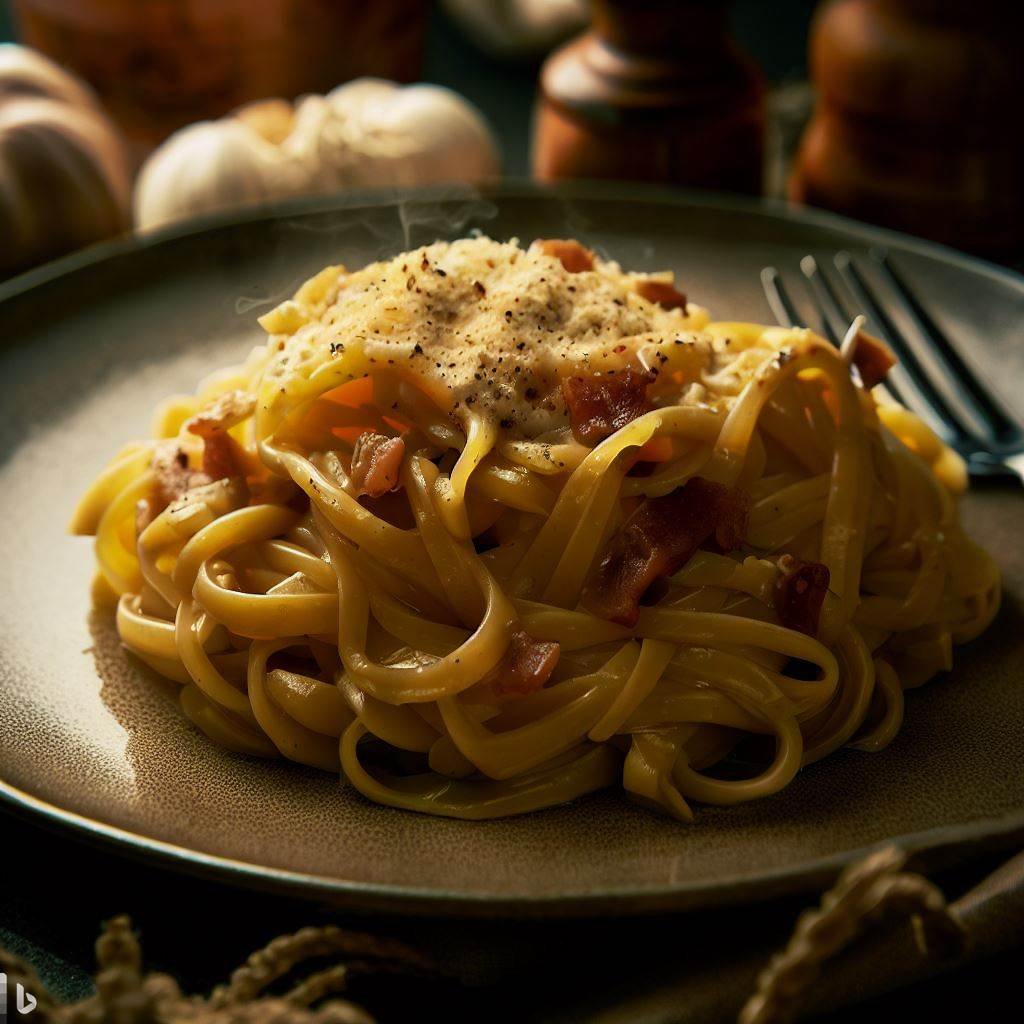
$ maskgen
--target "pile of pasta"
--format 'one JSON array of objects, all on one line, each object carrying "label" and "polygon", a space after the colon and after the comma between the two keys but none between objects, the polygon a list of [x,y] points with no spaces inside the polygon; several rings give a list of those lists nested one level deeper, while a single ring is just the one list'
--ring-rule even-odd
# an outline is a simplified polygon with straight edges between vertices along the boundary
[{"label": "pile of pasta", "polygon": [[358,271],[329,267],[261,321],[270,336],[242,365],[211,375],[192,396],[171,398],[156,413],[155,440],[127,445],[102,473],[75,511],[72,532],[96,535],[96,602],[113,606],[123,646],[160,675],[179,683],[183,713],[215,742],[241,754],[285,758],[342,775],[370,801],[429,814],[476,819],[528,812],[613,785],[680,820],[692,819],[692,804],[729,805],[778,792],[805,766],[844,746],[875,751],[892,741],[903,720],[903,692],[952,667],[952,647],[981,633],[998,610],[1000,584],[995,563],[961,529],[955,498],[965,485],[964,465],[917,418],[884,396],[888,352],[855,323],[840,350],[808,330],[714,321],[681,293],[671,275],[629,274],[574,242],[502,243],[480,238],[437,244]]}]

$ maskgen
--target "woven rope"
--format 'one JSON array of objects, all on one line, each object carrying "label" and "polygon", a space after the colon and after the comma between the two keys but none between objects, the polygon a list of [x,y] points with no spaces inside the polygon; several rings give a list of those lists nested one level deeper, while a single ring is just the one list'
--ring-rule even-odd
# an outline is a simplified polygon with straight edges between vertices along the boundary
[{"label": "woven rope", "polygon": [[740,1013],[739,1024],[781,1024],[792,1019],[801,1000],[819,977],[823,963],[851,944],[869,925],[889,915],[911,916],[918,948],[923,956],[944,957],[962,950],[966,939],[965,929],[946,903],[941,891],[921,875],[902,872],[907,856],[895,847],[886,847],[844,870],[833,888],[825,894],[819,907],[801,914],[785,950],[773,956],[758,978],[757,988]]},{"label": "woven rope", "polygon": [[215,989],[210,1000],[211,1007],[221,1008],[253,1000],[268,985],[292,969],[299,962],[315,957],[338,955],[349,958],[376,959],[400,963],[414,970],[429,970],[430,965],[420,954],[401,943],[364,934],[345,931],[334,926],[304,928],[294,934],[281,936],[251,955],[244,964],[234,971],[228,983]]},{"label": "woven rope", "polygon": [[[19,958],[0,949],[0,969],[7,974],[10,987],[20,982],[39,1002],[33,1019],[48,1024],[375,1024],[373,1017],[353,1002],[333,997],[346,988],[350,974],[383,971],[392,973],[437,974],[428,960],[404,944],[330,926],[308,928],[278,938],[253,954],[208,998],[184,995],[176,981],[165,974],[143,972],[141,948],[127,916],[107,921],[96,945],[97,966],[94,995],[74,1004],[61,1004],[48,993],[31,967]],[[338,961],[294,981],[292,988],[283,995],[266,993],[269,986],[287,974],[300,970],[306,961],[331,957]]]},{"label": "woven rope", "polygon": [[[95,994],[75,1004],[61,1004],[46,991],[30,964],[0,948],[0,969],[7,974],[9,988],[20,982],[39,1002],[33,1018],[43,1024],[375,1024],[371,1015],[351,1001],[334,997],[345,990],[352,973],[388,972],[419,975],[439,973],[425,956],[399,942],[329,926],[312,927],[279,937],[249,956],[208,998],[184,995],[175,979],[159,973],[143,973],[141,948],[127,916],[109,920],[96,944],[98,969]],[[967,938],[963,927],[933,883],[919,875],[905,872],[906,854],[890,846],[847,868],[815,909],[803,912],[785,949],[773,957],[758,978],[757,988],[740,1013],[739,1024],[783,1024],[792,1018],[826,962],[852,943],[868,926],[886,916],[910,916],[921,955],[937,957],[960,952]],[[336,961],[295,980],[285,994],[268,994],[268,988],[312,959],[332,958]]]}]

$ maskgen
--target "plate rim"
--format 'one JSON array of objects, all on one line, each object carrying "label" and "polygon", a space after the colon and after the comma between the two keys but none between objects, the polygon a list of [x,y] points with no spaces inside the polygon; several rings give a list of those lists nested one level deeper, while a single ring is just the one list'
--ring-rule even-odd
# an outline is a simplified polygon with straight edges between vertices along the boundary
[{"label": "plate rim", "polygon": [[[474,917],[573,917],[701,910],[718,905],[748,903],[822,887],[846,865],[891,842],[923,857],[972,845],[979,851],[1024,843],[1024,808],[999,817],[990,817],[909,833],[755,875],[736,874],[691,882],[679,881],[648,887],[606,887],[596,892],[511,895],[486,891],[474,893],[391,883],[361,882],[269,866],[200,851],[142,834],[60,807],[0,779],[0,806],[31,821],[161,866],[246,886],[276,890],[295,897],[341,904],[350,910]],[[0,282],[0,312],[6,302],[93,266],[184,238],[293,216],[399,205],[404,202],[482,201],[506,198],[571,201],[575,200],[657,204],[745,213],[831,231],[869,244],[909,251],[976,274],[981,273],[1024,295],[1024,275],[969,253],[831,213],[778,200],[690,190],[599,182],[538,183],[525,181],[507,181],[483,188],[442,186],[413,189],[360,190],[329,196],[307,197],[264,206],[212,214],[138,236],[132,235],[102,242]],[[16,348],[20,342],[11,338],[2,348]]]},{"label": "plate rim", "polygon": [[813,207],[771,197],[752,197],[717,191],[600,181],[576,180],[546,183],[517,178],[482,186],[435,185],[412,188],[357,189],[326,195],[295,198],[207,214],[136,235],[129,233],[96,243],[0,281],[0,304],[42,286],[105,261],[154,248],[166,242],[206,233],[299,215],[400,205],[404,202],[485,201],[489,198],[579,199],[669,205],[755,214],[860,237],[869,244],[894,247],[988,276],[1024,293],[1024,273],[950,246]]},{"label": "plate rim", "polygon": [[756,875],[735,874],[711,880],[603,890],[597,893],[514,895],[487,892],[471,893],[388,883],[360,882],[269,866],[196,850],[96,820],[42,800],[0,779],[0,803],[7,810],[25,814],[32,820],[68,832],[72,838],[97,842],[125,855],[185,873],[275,892],[305,900],[344,906],[349,911],[466,918],[536,919],[553,917],[638,916],[669,912],[694,912],[715,907],[748,904],[819,890],[830,883],[844,867],[884,847],[895,845],[912,857],[939,861],[970,844],[974,855],[1018,847],[1024,840],[1024,811],[898,835],[834,854]]}]

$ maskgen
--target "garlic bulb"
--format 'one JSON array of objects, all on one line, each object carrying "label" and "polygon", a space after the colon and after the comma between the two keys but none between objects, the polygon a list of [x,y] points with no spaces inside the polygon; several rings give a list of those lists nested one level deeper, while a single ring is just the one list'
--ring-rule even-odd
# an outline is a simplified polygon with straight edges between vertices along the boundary
[{"label": "garlic bulb", "polygon": [[134,200],[136,228],[147,230],[194,215],[296,195],[324,193],[347,188],[414,186],[456,181],[477,183],[499,174],[497,147],[480,112],[451,90],[432,85],[400,86],[378,79],[360,79],[339,87],[326,96],[305,96],[293,106],[280,99],[252,104],[221,120],[192,125],[174,134],[148,158],[137,181]]},{"label": "garlic bulb", "polygon": [[402,186],[437,184],[454,181],[479,182],[498,175],[500,167],[495,145],[483,116],[451,89],[424,84],[401,87],[380,80],[363,79],[336,88],[325,97],[332,110],[333,119],[346,143],[343,187],[379,185]]},{"label": "garlic bulb", "polygon": [[222,121],[196,123],[178,131],[153,154],[142,167],[135,189],[135,214],[137,227],[148,228],[186,216],[207,213],[244,202],[259,202],[275,196],[274,180],[280,176],[278,165],[282,163],[274,146],[242,121],[229,118]]},{"label": "garlic bulb", "polygon": [[0,47],[0,103],[7,98],[33,96],[50,98],[81,108],[97,108],[96,98],[86,85],[48,58],[30,48],[10,43],[2,43]]},{"label": "garlic bulb", "polygon": [[11,43],[0,45],[0,239],[0,277],[120,232],[129,227],[130,171],[127,153],[119,136],[87,87],[50,60],[26,48]]}]

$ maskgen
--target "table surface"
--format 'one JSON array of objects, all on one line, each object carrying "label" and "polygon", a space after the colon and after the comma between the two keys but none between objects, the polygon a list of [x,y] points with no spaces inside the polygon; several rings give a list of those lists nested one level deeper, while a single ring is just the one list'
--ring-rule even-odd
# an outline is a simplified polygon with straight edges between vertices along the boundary
[{"label": "table surface", "polygon": [[[94,942],[101,922],[122,912],[130,915],[140,934],[146,968],[175,974],[186,992],[208,992],[252,951],[278,935],[307,925],[329,923],[406,941],[437,956],[446,967],[469,978],[467,985],[410,979],[355,979],[352,990],[384,1024],[442,999],[450,1021],[534,1021],[572,1018],[572,1007],[594,1000],[594,978],[606,978],[611,992],[622,978],[672,978],[673,967],[719,948],[760,963],[784,944],[806,899],[693,916],[575,922],[452,922],[341,913],[317,905],[158,869],[6,815],[0,818],[3,840],[0,944],[31,961],[52,993],[68,1000],[88,993]],[[851,1024],[872,1015],[942,1020],[977,1009],[977,991],[1016,1001],[1021,947],[973,966],[826,1018],[830,1024]],[[966,889],[999,861],[986,859],[938,879],[950,897]]]},{"label": "table surface", "polygon": [[[141,933],[146,966],[174,974],[188,992],[204,992],[225,978],[247,954],[279,934],[310,924],[330,923],[405,939],[426,950],[432,949],[455,970],[472,975],[475,985],[459,986],[433,981],[356,979],[352,991],[383,1021],[403,1019],[441,999],[451,1021],[569,1019],[577,1006],[593,1002],[595,976],[609,979],[610,992],[619,977],[671,977],[674,962],[719,946],[758,958],[782,946],[805,900],[693,917],[621,921],[498,924],[482,921],[452,927],[450,923],[345,914],[324,907],[166,871],[0,811],[0,945],[30,960],[55,996],[78,999],[89,991],[95,939],[102,921],[122,912],[130,915]],[[522,176],[528,172],[528,138],[536,69],[494,65],[473,50],[441,16],[433,17],[424,78],[443,82],[472,96],[490,118],[502,142],[508,174]],[[937,1019],[978,1013],[977,992],[1017,1003],[1021,946],[986,961],[827,1018],[831,1024],[852,1024],[867,1017]],[[776,81],[800,75],[804,69],[802,39],[811,2],[796,0],[770,6],[741,0],[736,9],[737,32]],[[994,865],[984,861],[939,880],[952,897]],[[0,3],[0,39],[5,38],[4,4]],[[553,957],[550,951],[562,948],[572,955]]]}]

